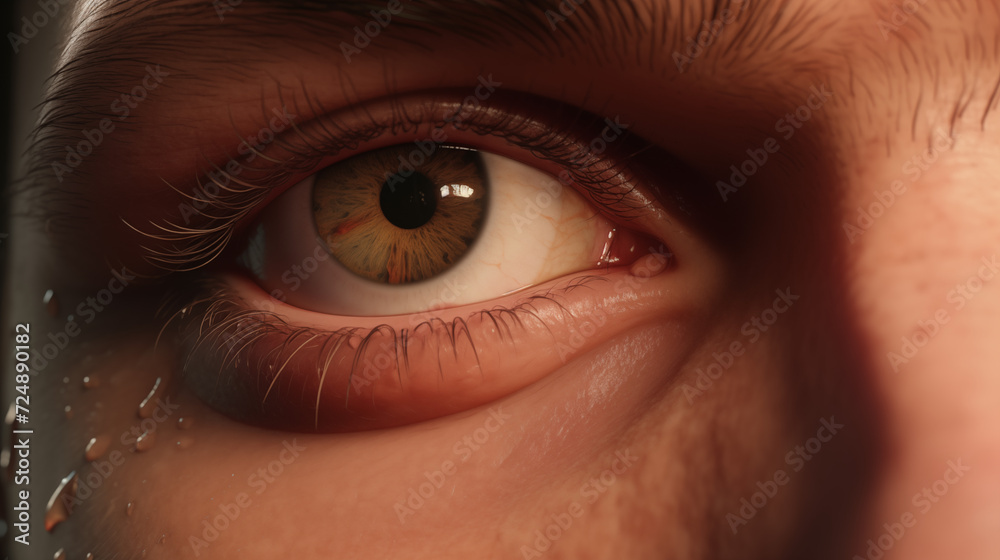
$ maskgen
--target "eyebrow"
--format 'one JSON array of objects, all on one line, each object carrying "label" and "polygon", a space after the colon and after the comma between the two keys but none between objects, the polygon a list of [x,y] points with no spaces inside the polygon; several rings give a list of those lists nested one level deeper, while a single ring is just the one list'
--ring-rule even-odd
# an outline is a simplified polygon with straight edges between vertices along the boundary
[{"label": "eyebrow", "polygon": [[[233,73],[253,64],[239,61],[240,54],[254,51],[255,38],[276,39],[276,29],[296,29],[301,36],[332,37],[327,45],[317,45],[341,56],[339,44],[352,41],[357,27],[372,19],[371,13],[386,9],[388,2],[341,0],[245,0],[233,7],[228,0],[127,0],[109,5],[78,5],[68,23],[69,33],[64,58],[50,78],[39,121],[29,139],[26,187],[53,182],[51,162],[61,160],[63,147],[78,140],[79,129],[92,128],[99,119],[109,116],[107,97],[124,92],[135,78],[122,70],[126,65],[160,64],[169,69],[171,60],[217,62],[222,55],[233,61]],[[645,5],[633,0],[401,0],[402,12],[392,15],[392,24],[385,29],[386,42],[372,41],[372,50],[398,48],[400,40],[425,50],[445,36],[459,36],[487,46],[502,47],[518,41],[543,57],[574,56],[587,61],[605,61],[609,58],[641,64],[668,49],[680,52],[701,27],[753,0],[652,1]],[[754,40],[779,40],[763,31],[746,35],[734,33],[722,38],[750,49]],[[708,57],[726,53],[727,46],[719,43],[698,64],[709,66]],[[771,21],[755,18],[753,25],[774,28]],[[398,35],[402,28],[413,32],[403,40]],[[188,74],[170,79],[206,79]],[[799,34],[802,30],[785,28],[784,32]],[[668,56],[664,63],[674,66]],[[768,8],[767,13],[782,13]]]}]

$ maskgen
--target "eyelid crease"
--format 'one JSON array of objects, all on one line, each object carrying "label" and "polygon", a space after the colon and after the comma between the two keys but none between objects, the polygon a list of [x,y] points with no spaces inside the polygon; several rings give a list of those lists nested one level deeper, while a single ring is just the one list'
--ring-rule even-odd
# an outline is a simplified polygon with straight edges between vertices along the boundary
[{"label": "eyelid crease", "polygon": [[[520,93],[498,92],[472,112],[456,101],[456,92],[436,92],[415,109],[404,104],[420,94],[376,100],[299,123],[292,121],[291,132],[281,135],[261,150],[250,148],[266,164],[240,167],[239,178],[215,162],[208,174],[199,178],[192,194],[174,185],[168,186],[186,199],[195,218],[192,225],[181,224],[177,219],[150,222],[147,230],[125,222],[127,226],[150,240],[143,246],[144,260],[167,273],[191,271],[205,266],[223,254],[237,229],[281,188],[291,186],[293,176],[318,171],[321,163],[346,151],[353,151],[386,135],[414,134],[423,128],[459,131],[499,138],[536,158],[561,168],[559,182],[585,191],[593,202],[618,219],[629,220],[638,215],[646,206],[630,197],[636,187],[627,161],[647,147],[630,135],[625,124],[615,142],[604,142],[604,149],[591,151],[589,147],[602,133],[600,126],[612,121],[554,101]],[[388,115],[380,118],[372,110],[378,106]],[[456,144],[451,138],[443,144]],[[542,120],[534,114],[547,115]]]}]

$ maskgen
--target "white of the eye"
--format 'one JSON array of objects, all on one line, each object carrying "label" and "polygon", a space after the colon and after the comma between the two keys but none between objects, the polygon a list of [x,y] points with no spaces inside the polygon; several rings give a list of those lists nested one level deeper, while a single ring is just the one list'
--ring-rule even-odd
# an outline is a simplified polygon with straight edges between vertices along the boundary
[{"label": "white of the eye", "polygon": [[[346,316],[380,316],[413,313],[489,300],[519,289],[588,267],[593,264],[594,250],[600,230],[600,221],[593,219],[595,212],[572,188],[562,186],[547,174],[513,160],[483,152],[483,161],[490,184],[490,200],[479,238],[465,255],[442,274],[418,283],[394,285],[381,284],[364,279],[351,272],[330,255],[315,230],[311,210],[312,176],[294,186],[273,202],[264,213],[262,225],[241,260],[253,264],[253,271],[268,292],[294,306],[324,313]],[[472,188],[466,185],[441,185],[442,196],[471,196]]]}]

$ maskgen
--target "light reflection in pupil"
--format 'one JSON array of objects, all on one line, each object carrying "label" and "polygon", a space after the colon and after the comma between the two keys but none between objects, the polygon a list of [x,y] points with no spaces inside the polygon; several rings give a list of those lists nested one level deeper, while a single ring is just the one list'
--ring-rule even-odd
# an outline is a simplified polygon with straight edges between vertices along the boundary
[{"label": "light reflection in pupil", "polygon": [[437,207],[437,189],[432,181],[425,175],[421,173],[413,173],[408,177],[394,176],[383,183],[380,195],[380,207],[383,214],[390,223],[402,229],[415,229],[424,225],[433,217]]}]

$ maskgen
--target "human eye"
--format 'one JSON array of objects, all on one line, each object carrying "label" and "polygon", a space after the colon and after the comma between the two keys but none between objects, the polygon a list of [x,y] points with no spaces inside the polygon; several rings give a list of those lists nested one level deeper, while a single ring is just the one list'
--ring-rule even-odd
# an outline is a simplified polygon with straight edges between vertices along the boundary
[{"label": "human eye", "polygon": [[[339,432],[397,426],[473,409],[525,388],[561,368],[587,348],[638,324],[677,300],[645,307],[638,304],[670,283],[676,261],[660,207],[652,202],[652,176],[641,167],[628,126],[617,118],[586,114],[564,104],[520,94],[498,95],[469,107],[456,92],[437,93],[358,105],[295,125],[271,144],[250,150],[256,161],[238,176],[211,175],[214,196],[203,194],[199,216],[214,228],[159,227],[175,245],[154,254],[161,265],[179,267],[189,258],[212,260],[186,281],[164,327],[183,349],[186,381],[204,401],[235,419],[266,427],[304,431]],[[218,248],[218,233],[226,232],[227,248]]]}]

